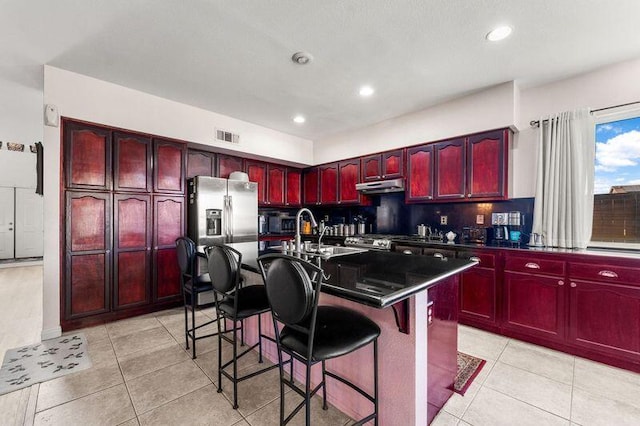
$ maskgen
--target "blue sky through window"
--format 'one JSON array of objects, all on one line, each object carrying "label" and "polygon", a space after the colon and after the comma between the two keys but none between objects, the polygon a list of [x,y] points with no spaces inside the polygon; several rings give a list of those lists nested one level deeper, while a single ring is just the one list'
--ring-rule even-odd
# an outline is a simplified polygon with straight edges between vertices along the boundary
[{"label": "blue sky through window", "polygon": [[597,124],[595,133],[596,143],[596,156],[594,194],[609,193],[612,186],[627,185],[640,185],[640,117]]}]

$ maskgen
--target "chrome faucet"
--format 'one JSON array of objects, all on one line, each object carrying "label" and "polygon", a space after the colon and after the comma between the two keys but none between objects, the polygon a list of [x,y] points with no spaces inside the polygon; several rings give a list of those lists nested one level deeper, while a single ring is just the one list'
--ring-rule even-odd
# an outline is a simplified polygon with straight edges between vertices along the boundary
[{"label": "chrome faucet", "polygon": [[316,228],[318,225],[311,211],[307,208],[302,208],[296,213],[295,226],[296,226],[295,231],[296,231],[295,236],[295,253],[301,253],[301,246],[300,221],[301,217],[303,213],[307,212],[310,216],[312,227]]},{"label": "chrome faucet", "polygon": [[321,242],[323,237],[327,231],[329,227],[325,225],[326,226],[321,227],[318,240],[318,250],[319,252],[322,247],[322,243]]}]

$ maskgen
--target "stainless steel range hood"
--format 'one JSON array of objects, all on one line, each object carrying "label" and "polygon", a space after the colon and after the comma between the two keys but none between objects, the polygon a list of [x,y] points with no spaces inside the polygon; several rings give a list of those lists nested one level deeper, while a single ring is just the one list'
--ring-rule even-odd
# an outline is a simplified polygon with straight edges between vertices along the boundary
[{"label": "stainless steel range hood", "polygon": [[401,192],[405,190],[404,185],[404,179],[400,178],[396,179],[370,182],[356,184],[356,190],[362,193],[367,194],[387,193],[394,192]]}]

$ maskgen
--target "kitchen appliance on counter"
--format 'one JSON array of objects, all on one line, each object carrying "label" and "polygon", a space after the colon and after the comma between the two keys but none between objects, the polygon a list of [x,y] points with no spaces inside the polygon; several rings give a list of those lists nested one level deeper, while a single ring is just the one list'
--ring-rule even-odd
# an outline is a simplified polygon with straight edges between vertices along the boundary
[{"label": "kitchen appliance on counter", "polygon": [[512,245],[519,245],[521,236],[521,228],[524,224],[524,217],[520,211],[510,211],[512,212],[498,213],[492,213],[493,237],[493,241],[498,244],[504,244],[509,243]]},{"label": "kitchen appliance on counter", "polygon": [[461,236],[461,240],[463,243],[482,244],[486,244],[494,239],[493,228],[481,227],[463,227]]},{"label": "kitchen appliance on counter", "polygon": [[[197,176],[188,180],[187,231],[188,235],[200,249],[213,243],[227,244],[242,253],[244,259],[255,259],[258,255],[258,216],[257,183],[240,180],[225,179],[206,176]],[[207,300],[199,299],[197,303],[208,303],[208,297],[213,301],[212,294],[202,293]]]},{"label": "kitchen appliance on counter", "polygon": [[344,242],[345,246],[356,247],[364,248],[374,250],[380,250],[387,251],[391,250],[391,236],[381,235],[368,235],[366,236],[353,236],[345,238]]},{"label": "kitchen appliance on counter", "polygon": [[286,215],[278,215],[276,216],[269,216],[269,232],[273,234],[295,234],[295,217]]}]

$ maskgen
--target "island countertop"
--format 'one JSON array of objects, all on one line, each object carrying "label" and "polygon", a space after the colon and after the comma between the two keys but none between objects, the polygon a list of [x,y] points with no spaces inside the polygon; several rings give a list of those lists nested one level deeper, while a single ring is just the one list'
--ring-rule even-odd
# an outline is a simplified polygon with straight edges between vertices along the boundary
[{"label": "island countertop", "polygon": [[[322,291],[343,298],[377,308],[385,308],[404,300],[419,292],[426,290],[444,279],[462,272],[474,266],[478,262],[467,259],[441,258],[425,256],[415,256],[392,252],[370,250],[365,252],[319,260],[319,266],[323,269],[324,275]],[[311,262],[317,263],[318,259],[310,258]]]}]

